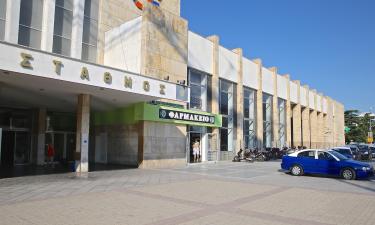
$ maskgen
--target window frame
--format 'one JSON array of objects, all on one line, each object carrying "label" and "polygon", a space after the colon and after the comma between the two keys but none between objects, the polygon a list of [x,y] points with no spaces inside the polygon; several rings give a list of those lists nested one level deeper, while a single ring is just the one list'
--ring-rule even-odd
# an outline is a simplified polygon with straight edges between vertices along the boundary
[{"label": "window frame", "polygon": [[[244,86],[243,89],[243,107],[243,131],[244,147],[247,148],[254,148],[257,146],[256,131],[257,128],[256,123],[256,115],[257,117],[256,110],[256,90]],[[247,101],[249,104],[249,115],[246,115],[245,107],[246,103]],[[248,122],[249,126],[247,129],[246,125],[246,122]],[[253,111],[253,117],[251,117],[251,111]],[[249,95],[247,96],[246,92],[249,92]],[[251,147],[250,143],[253,143]]]}]

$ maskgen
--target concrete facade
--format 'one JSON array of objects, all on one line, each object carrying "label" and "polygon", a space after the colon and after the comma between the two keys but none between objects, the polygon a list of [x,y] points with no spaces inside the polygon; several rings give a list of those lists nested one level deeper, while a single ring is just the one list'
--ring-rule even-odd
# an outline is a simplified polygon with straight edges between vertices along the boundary
[{"label": "concrete facade", "polygon": [[[75,157],[77,171],[83,173],[89,171],[88,162],[128,165],[144,168],[182,165],[188,162],[189,152],[192,143],[188,143],[191,125],[154,121],[145,119],[129,124],[113,124],[111,118],[104,124],[90,126],[90,113],[103,112],[126,107],[137,102],[159,101],[166,105],[172,103],[197,113],[210,113],[216,115],[221,113],[222,90],[221,83],[228,83],[231,87],[228,95],[231,100],[225,103],[228,113],[228,135],[232,138],[226,144],[227,151],[221,151],[223,127],[203,127],[202,136],[209,135],[213,137],[209,140],[202,141],[202,148],[209,148],[210,154],[218,155],[215,159],[229,160],[241,148],[262,148],[302,146],[309,148],[325,148],[345,144],[344,131],[344,105],[293,79],[293,75],[280,75],[276,67],[266,68],[261,59],[246,59],[241,48],[229,50],[220,45],[219,36],[202,37],[189,31],[188,21],[180,17],[180,0],[160,1],[160,7],[144,2],[144,10],[139,10],[131,0],[97,0],[98,8],[96,50],[96,63],[88,63],[82,60],[84,27],[86,17],[84,11],[86,0],[73,0],[70,52],[69,56],[52,55],[54,36],[55,1],[48,1],[43,6],[42,24],[40,49],[31,49],[26,46],[17,46],[18,42],[20,7],[22,0],[8,0],[5,31],[5,41],[0,47],[18,48],[20,55],[15,56],[23,61],[16,63],[14,71],[5,67],[11,64],[4,55],[0,55],[1,64],[0,69],[5,72],[0,81],[14,85],[14,78],[9,78],[6,73],[30,75],[56,81],[71,82],[59,90],[43,95],[44,89],[48,89],[50,82],[43,80],[41,86],[29,91],[35,95],[32,107],[38,111],[37,150],[34,161],[38,164],[44,164],[46,114],[55,100],[67,98],[60,102],[74,107],[66,107],[77,116]],[[204,75],[206,82],[201,82],[199,93],[205,98],[203,110],[189,108],[192,101],[176,97],[187,93],[190,87],[190,98],[193,93],[189,71],[195,70]],[[252,146],[245,142],[245,117],[244,88],[254,91],[254,108],[248,110],[254,113],[251,135]],[[264,94],[272,96],[270,120],[265,122]],[[266,123],[272,123],[271,142],[267,144],[264,139]],[[285,123],[281,127],[279,101],[285,101]],[[49,96],[55,96],[47,99],[45,105],[39,104],[38,98]],[[196,45],[188,45],[193,37],[197,40]],[[51,63],[51,69],[46,69],[45,63]],[[210,56],[206,59],[195,57],[201,55]],[[285,140],[280,142],[282,132],[285,136]],[[66,81],[63,75],[73,76]],[[21,90],[28,88],[22,85],[17,87]],[[65,107],[54,107],[64,111]],[[29,78],[31,83],[39,83]]]}]

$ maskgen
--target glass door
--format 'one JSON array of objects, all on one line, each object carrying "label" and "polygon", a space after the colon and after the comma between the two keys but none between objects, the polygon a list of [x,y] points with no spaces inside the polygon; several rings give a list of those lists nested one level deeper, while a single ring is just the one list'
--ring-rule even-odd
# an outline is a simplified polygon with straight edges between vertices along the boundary
[{"label": "glass door", "polygon": [[29,132],[27,131],[17,131],[15,132],[15,136],[14,143],[15,141],[14,156],[14,163],[15,165],[19,165],[28,164],[30,161],[31,137]]},{"label": "glass door", "polygon": [[190,155],[189,153],[190,158],[189,163],[197,163],[202,162],[202,147],[201,145],[202,141],[202,137],[201,133],[190,132],[189,135],[190,151]]}]

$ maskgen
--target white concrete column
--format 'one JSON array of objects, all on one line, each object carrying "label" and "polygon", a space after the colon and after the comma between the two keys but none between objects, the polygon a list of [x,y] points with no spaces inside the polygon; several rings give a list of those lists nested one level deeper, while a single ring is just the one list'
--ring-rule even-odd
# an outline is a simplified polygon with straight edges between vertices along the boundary
[{"label": "white concrete column", "polygon": [[85,0],[73,0],[73,10],[72,31],[71,52],[71,58],[81,59],[82,53],[82,38],[83,32],[84,14],[84,10]]},{"label": "white concrete column", "polygon": [[45,149],[46,125],[46,121],[47,113],[46,109],[39,109],[37,113],[38,113],[37,119],[38,118],[37,144],[37,161],[36,159],[37,165],[44,165],[45,163]]},{"label": "white concrete column", "polygon": [[84,174],[88,172],[88,166],[89,160],[88,162],[89,145],[90,111],[90,95],[85,94],[81,94],[78,96],[77,111],[77,119],[76,142],[76,150],[75,154],[76,164],[75,162],[76,174],[79,176]]},{"label": "white concrete column", "polygon": [[[220,84],[219,75],[219,44],[220,40],[219,36],[215,35],[207,37],[208,40],[212,41],[213,45],[213,58],[212,79],[211,90],[207,90],[211,92],[211,104],[211,109],[212,113],[217,114],[219,114],[219,88]],[[219,128],[214,128],[212,129],[212,133],[216,138],[216,145],[215,149],[217,150],[217,160],[219,161],[221,156],[220,155],[221,151],[220,150],[220,135]]]},{"label": "white concrete column", "polygon": [[285,107],[286,113],[286,138],[287,146],[290,147],[291,147],[292,143],[292,136],[291,138],[292,130],[291,123],[292,115],[292,111],[290,97],[290,76],[291,75],[287,74],[283,76],[287,79],[287,92],[286,109]]},{"label": "white concrete column", "polygon": [[4,40],[7,42],[18,44],[19,23],[20,13],[21,0],[7,0],[7,4],[6,6],[7,8],[6,13],[5,34]]},{"label": "white concrete column", "polygon": [[293,123],[293,144],[292,142],[293,147],[303,146],[302,139],[302,117],[301,98],[301,94],[300,87],[301,89],[301,84],[299,80],[295,80],[297,81],[292,81],[297,84],[297,100],[298,100],[297,104],[293,107],[292,111]]},{"label": "white concrete column", "polygon": [[44,1],[43,10],[42,33],[41,42],[41,50],[45,51],[52,52],[53,42],[54,23],[55,15],[55,1],[57,0],[46,0]]},{"label": "white concrete column", "polygon": [[310,116],[310,109],[309,104],[310,106],[309,99],[309,95],[310,89],[309,91],[309,86],[305,85],[304,84],[304,88],[307,90],[306,95],[306,99],[307,105],[302,111],[302,142],[303,146],[308,147],[306,148],[311,148],[311,135]]},{"label": "white concrete column", "polygon": [[240,148],[244,148],[243,127],[243,120],[244,116],[243,112],[244,108],[243,104],[244,100],[243,76],[243,51],[241,48],[237,48],[232,51],[237,54],[238,58],[237,65],[237,81],[238,79],[237,88],[237,93],[235,93],[237,96],[236,101],[237,99],[236,107],[237,105],[237,110],[236,108],[237,114],[237,128],[235,131],[237,135],[237,141],[235,150],[236,154],[238,152]]}]

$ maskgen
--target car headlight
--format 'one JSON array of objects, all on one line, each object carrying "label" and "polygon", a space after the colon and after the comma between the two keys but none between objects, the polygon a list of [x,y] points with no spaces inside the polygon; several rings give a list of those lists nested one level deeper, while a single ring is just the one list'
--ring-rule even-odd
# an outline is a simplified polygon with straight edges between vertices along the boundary
[{"label": "car headlight", "polygon": [[372,169],[369,167],[362,167],[363,172],[364,171],[368,171]]},{"label": "car headlight", "polygon": [[364,151],[364,154],[368,154],[367,150],[365,153]]}]

